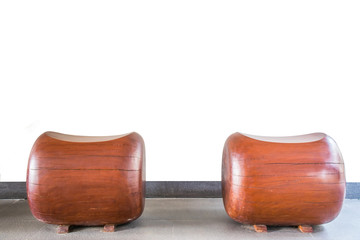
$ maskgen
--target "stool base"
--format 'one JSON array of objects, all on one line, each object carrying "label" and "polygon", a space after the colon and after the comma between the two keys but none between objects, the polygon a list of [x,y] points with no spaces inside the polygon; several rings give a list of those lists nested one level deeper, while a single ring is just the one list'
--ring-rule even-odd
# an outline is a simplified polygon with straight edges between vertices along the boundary
[{"label": "stool base", "polygon": [[313,230],[312,226],[308,225],[299,225],[298,227],[301,232],[306,233],[312,233],[313,231]]},{"label": "stool base", "polygon": [[57,230],[56,228],[56,233],[59,234],[65,234],[69,232],[69,229],[70,225],[58,225]]},{"label": "stool base", "polygon": [[104,225],[103,233],[104,232],[115,232],[115,224],[108,224]]},{"label": "stool base", "polygon": [[267,226],[265,225],[253,225],[256,232],[267,232]]}]

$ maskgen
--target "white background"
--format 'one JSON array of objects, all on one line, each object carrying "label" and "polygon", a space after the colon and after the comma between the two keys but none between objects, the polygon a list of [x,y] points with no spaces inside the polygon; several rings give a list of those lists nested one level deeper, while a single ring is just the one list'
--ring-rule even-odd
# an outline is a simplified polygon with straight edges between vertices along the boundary
[{"label": "white background", "polygon": [[348,181],[360,181],[360,157],[359,153],[360,135],[359,93],[360,67],[360,1],[275,1],[212,1],[208,0],[148,1],[47,1],[0,1],[0,115],[0,181],[25,181],[28,156],[33,143],[42,132],[49,130],[78,135],[112,135],[135,131],[142,135],[146,143],[148,180],[220,180],[222,148],[227,137],[236,131],[258,135],[292,135],[323,131],[335,139],[343,153]]}]

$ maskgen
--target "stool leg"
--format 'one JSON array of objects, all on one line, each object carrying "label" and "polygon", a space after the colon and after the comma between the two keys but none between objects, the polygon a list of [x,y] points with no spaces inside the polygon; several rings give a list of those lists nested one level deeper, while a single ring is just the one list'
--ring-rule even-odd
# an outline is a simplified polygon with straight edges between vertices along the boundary
[{"label": "stool leg", "polygon": [[58,225],[57,230],[56,229],[57,234],[64,234],[69,232],[69,229],[70,225]]},{"label": "stool leg", "polygon": [[254,228],[256,232],[267,232],[267,226],[265,225],[254,225]]},{"label": "stool leg", "polygon": [[102,231],[107,232],[115,232],[115,224],[107,224],[105,225],[104,226],[104,230]]},{"label": "stool leg", "polygon": [[299,225],[298,227],[301,232],[306,233],[312,233],[313,231],[313,230],[312,226],[308,225]]}]

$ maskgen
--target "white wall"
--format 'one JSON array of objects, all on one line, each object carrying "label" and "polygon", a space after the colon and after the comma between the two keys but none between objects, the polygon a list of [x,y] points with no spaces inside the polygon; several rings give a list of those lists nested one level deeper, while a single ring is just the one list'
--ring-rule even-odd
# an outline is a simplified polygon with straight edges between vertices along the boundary
[{"label": "white wall", "polygon": [[228,135],[236,131],[261,135],[293,135],[320,131],[328,134],[336,140],[344,156],[348,181],[360,181],[359,137],[360,133],[359,95],[360,65],[360,1],[211,1],[207,0],[155,1],[0,1],[0,105],[0,169],[1,181],[25,181],[26,175],[27,159],[34,140],[43,132],[49,130],[81,135],[110,135],[136,131],[144,137],[147,151],[147,180],[220,180],[222,147]]}]

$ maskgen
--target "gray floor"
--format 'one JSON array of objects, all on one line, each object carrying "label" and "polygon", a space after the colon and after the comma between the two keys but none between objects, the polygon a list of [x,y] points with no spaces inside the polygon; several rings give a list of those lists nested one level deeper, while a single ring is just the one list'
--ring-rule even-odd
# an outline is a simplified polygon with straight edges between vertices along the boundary
[{"label": "gray floor", "polygon": [[301,233],[294,227],[268,227],[268,233],[256,233],[251,226],[239,224],[230,219],[226,214],[223,207],[221,199],[147,199],[144,213],[139,219],[131,223],[116,227],[116,233],[101,233],[102,227],[74,227],[70,233],[63,235],[57,235],[55,232],[56,226],[42,223],[33,218],[25,200],[0,200],[0,240],[13,239],[34,239],[38,240],[45,239],[136,239],[155,239],[159,240],[164,239],[225,239],[229,240],[234,239],[238,240],[243,239],[350,239],[360,240],[360,232],[358,228],[360,225],[360,200],[346,200],[341,213],[333,222],[320,226],[316,226],[313,233],[309,234]]}]

